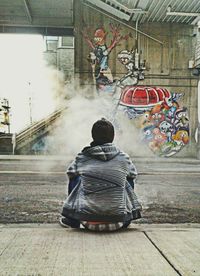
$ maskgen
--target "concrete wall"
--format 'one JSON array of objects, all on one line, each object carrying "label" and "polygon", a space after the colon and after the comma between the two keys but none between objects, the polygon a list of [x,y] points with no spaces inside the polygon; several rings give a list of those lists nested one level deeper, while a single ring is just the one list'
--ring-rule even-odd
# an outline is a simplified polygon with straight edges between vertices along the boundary
[{"label": "concrete wall", "polygon": [[57,51],[57,66],[59,70],[63,71],[66,79],[70,79],[74,74],[74,49],[70,48],[58,48]]},{"label": "concrete wall", "polygon": [[[163,50],[160,44],[156,42],[144,35],[139,34],[138,39],[139,49],[141,49],[143,57],[147,62],[148,69],[145,73],[145,79],[138,84],[164,87],[173,92],[183,93],[184,95],[180,100],[180,104],[188,108],[190,121],[190,139],[189,146],[185,147],[177,156],[191,156],[196,157],[197,153],[197,146],[194,138],[198,124],[197,111],[198,77],[193,76],[191,71],[188,67],[189,60],[194,59],[194,40],[192,36],[193,32],[193,26],[181,24],[152,23],[144,24],[138,26],[139,30],[163,42]],[[102,27],[108,32],[106,41],[109,46],[111,39],[109,23],[117,24],[118,23],[108,17],[81,4],[81,1],[75,1],[75,8],[75,74],[80,80],[80,85],[88,85],[88,83],[93,84],[91,67],[86,58],[91,50],[81,33],[88,26],[87,32],[91,39],[93,38],[95,29]],[[120,26],[122,34],[131,34],[127,40],[121,41],[119,45],[114,48],[110,54],[109,59],[109,65],[114,78],[120,78],[126,71],[122,65],[117,60],[117,54],[120,50],[125,49],[131,50],[135,45],[135,32],[122,24]],[[131,24],[135,27],[134,22]]]},{"label": "concrete wall", "polygon": [[55,49],[50,51],[45,51],[44,54],[43,52],[44,58],[48,66],[51,66],[58,69],[58,70],[63,72],[66,80],[70,80],[73,77],[74,73],[74,50],[73,48],[59,47],[58,48],[57,41],[54,43],[56,44]]},{"label": "concrete wall", "polygon": [[9,133],[5,134],[0,134],[0,155],[9,155],[13,153],[12,135],[13,134],[8,134]]}]

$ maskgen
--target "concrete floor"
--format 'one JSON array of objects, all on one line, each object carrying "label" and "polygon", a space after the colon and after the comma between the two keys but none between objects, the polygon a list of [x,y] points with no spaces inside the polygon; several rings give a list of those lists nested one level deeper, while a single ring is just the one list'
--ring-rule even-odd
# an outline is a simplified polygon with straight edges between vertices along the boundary
[{"label": "concrete floor", "polygon": [[[131,225],[129,229],[113,233],[92,233],[83,229],[77,230],[63,228],[53,222],[57,222],[62,206],[62,202],[65,198],[66,182],[65,169],[70,160],[65,158],[26,156],[1,156],[0,162],[0,276],[61,276],[81,275],[88,276],[122,276],[127,275],[139,276],[200,275],[200,216],[200,161],[188,159],[164,160],[154,160],[134,159],[139,173],[136,192],[143,206],[142,219]],[[146,223],[160,223],[158,224],[144,224]],[[51,222],[51,224],[45,224],[45,222]]]},{"label": "concrete floor", "polygon": [[154,225],[132,225],[129,229],[117,232],[109,233],[96,233],[87,231],[83,229],[78,230],[62,228],[61,226],[54,224],[0,224],[0,275],[26,276],[30,275],[39,276],[53,276],[72,275],[77,276],[81,275],[88,276],[122,276],[126,275],[143,276],[160,276],[183,275],[187,276],[194,275],[200,275],[200,224]]},{"label": "concrete floor", "polygon": [[[44,156],[0,156],[0,223],[56,223],[59,217],[66,192],[67,180],[65,173],[66,167],[71,158],[52,157]],[[200,161],[189,159],[162,159],[158,160],[134,158],[139,174],[135,190],[143,207],[142,218],[138,223],[200,223]]]}]

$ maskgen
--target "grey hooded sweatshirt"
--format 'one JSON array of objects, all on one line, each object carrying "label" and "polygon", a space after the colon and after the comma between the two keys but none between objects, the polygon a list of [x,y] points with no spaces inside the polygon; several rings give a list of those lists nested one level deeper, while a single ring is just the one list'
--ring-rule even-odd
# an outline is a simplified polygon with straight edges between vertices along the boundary
[{"label": "grey hooded sweatshirt", "polygon": [[128,155],[121,151],[112,143],[108,143],[106,144],[84,148],[82,152],[78,154],[74,162],[68,167],[67,174],[71,177],[79,176],[79,180],[78,183],[66,200],[64,204],[62,214],[67,217],[77,219],[81,221],[96,221],[119,222],[123,222],[135,219],[140,218],[141,205],[139,203],[132,187],[129,183],[127,179],[132,179],[134,184],[137,174],[136,169]]}]

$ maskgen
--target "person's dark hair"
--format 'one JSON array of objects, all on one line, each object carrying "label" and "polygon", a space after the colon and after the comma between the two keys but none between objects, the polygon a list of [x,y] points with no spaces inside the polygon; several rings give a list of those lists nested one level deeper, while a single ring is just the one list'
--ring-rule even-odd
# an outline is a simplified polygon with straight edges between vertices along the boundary
[{"label": "person's dark hair", "polygon": [[95,122],[92,128],[92,137],[96,145],[97,144],[112,143],[114,138],[114,128],[111,122],[107,121],[106,119],[102,118],[102,119]]}]

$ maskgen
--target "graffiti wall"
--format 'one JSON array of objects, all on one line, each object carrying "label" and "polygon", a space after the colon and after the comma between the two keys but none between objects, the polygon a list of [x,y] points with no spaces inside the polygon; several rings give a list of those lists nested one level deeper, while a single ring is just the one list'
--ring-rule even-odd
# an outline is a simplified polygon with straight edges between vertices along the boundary
[{"label": "graffiti wall", "polygon": [[171,93],[167,88],[139,86],[127,86],[122,92],[119,104],[123,106],[123,109],[129,119],[135,120],[135,125],[140,129],[141,137],[141,142],[148,145],[148,146],[156,155],[168,157],[173,155],[181,150],[189,141],[189,121],[187,108],[179,106],[178,99],[183,95],[176,93]]},{"label": "graffiti wall", "polygon": [[122,50],[117,53],[116,60],[124,66],[126,73],[119,79],[114,79],[109,66],[109,54],[113,48],[117,46],[120,41],[127,39],[128,35],[124,36],[121,35],[119,26],[110,25],[110,31],[114,37],[107,47],[106,32],[103,28],[97,28],[92,39],[89,38],[86,31],[83,32],[83,36],[92,50],[88,56],[88,60],[91,64],[93,76],[97,89],[97,93],[110,93],[115,99],[117,93],[119,94],[117,103],[113,101],[117,106],[114,108],[115,112],[123,112],[128,119],[133,120],[134,125],[140,130],[140,136],[141,144],[146,145],[157,155],[163,157],[169,157],[175,154],[188,144],[189,140],[189,121],[187,108],[180,105],[179,101],[183,94],[170,91],[164,87],[143,86],[138,83],[145,78],[145,60],[141,59],[138,49],[127,50],[127,49]]}]

